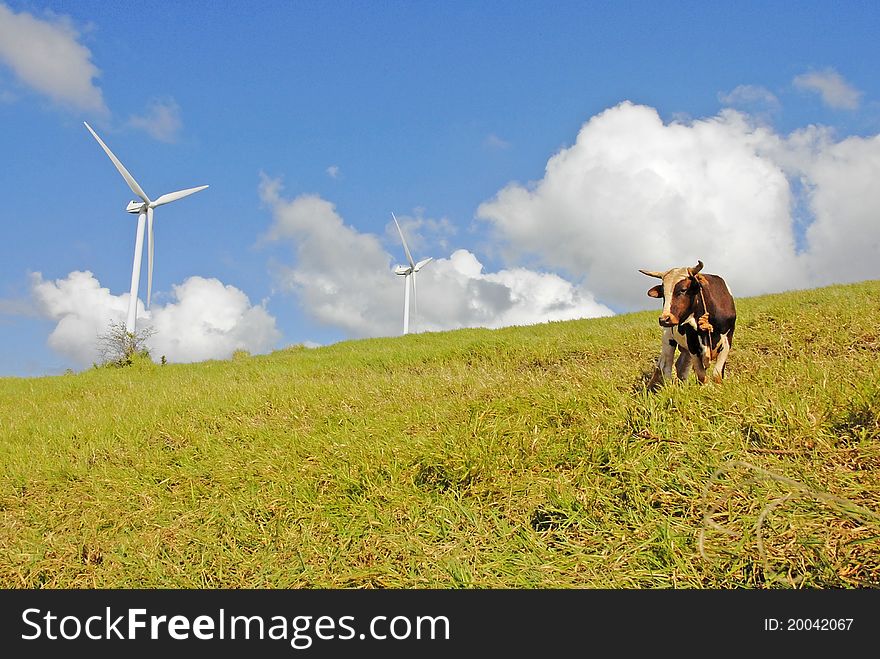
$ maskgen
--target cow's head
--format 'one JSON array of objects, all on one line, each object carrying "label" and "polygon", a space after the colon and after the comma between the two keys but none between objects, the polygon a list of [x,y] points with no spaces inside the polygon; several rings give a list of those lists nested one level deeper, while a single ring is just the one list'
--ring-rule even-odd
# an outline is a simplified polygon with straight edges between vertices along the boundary
[{"label": "cow's head", "polygon": [[696,276],[703,267],[702,261],[698,261],[697,266],[673,268],[664,272],[640,270],[645,275],[661,279],[662,283],[650,288],[647,292],[647,296],[664,299],[663,309],[658,321],[661,326],[668,327],[675,326],[688,317],[693,311],[694,302],[700,286]]}]

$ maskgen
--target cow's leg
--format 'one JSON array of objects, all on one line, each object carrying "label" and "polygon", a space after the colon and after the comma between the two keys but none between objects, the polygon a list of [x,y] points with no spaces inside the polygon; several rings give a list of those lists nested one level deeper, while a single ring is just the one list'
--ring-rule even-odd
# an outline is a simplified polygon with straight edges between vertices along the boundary
[{"label": "cow's leg", "polygon": [[674,357],[677,344],[671,328],[665,328],[664,330],[660,357],[658,364],[664,378],[669,381],[672,377],[672,372],[674,361]]},{"label": "cow's leg", "polygon": [[663,377],[660,369],[658,364],[655,364],[651,377],[647,383],[646,387],[649,391],[653,391],[661,385],[663,381]]},{"label": "cow's leg", "polygon": [[708,339],[704,340],[703,338],[699,338],[700,360],[704,371],[709,369],[712,354],[708,344]]},{"label": "cow's leg", "polygon": [[690,373],[691,367],[691,356],[689,352],[681,349],[679,355],[675,363],[676,374],[680,380],[686,380]]},{"label": "cow's leg", "polygon": [[663,334],[661,349],[661,353],[656,363],[654,371],[647,387],[652,389],[660,385],[665,380],[671,380],[674,360],[674,355],[677,344],[670,328],[665,328]]},{"label": "cow's leg", "polygon": [[717,349],[717,356],[712,375],[715,382],[720,383],[723,379],[725,366],[730,350],[730,343],[726,335],[722,335],[719,341],[719,345]]},{"label": "cow's leg", "polygon": [[685,322],[679,324],[678,331],[686,338],[687,350],[690,354],[692,366],[700,383],[705,382],[706,376],[706,372],[709,362],[708,346],[706,346],[697,331],[695,322],[692,317]]},{"label": "cow's leg", "polygon": [[703,360],[702,355],[696,354],[691,354],[691,361],[697,378],[700,383],[705,383],[706,379],[706,369],[703,364]]}]

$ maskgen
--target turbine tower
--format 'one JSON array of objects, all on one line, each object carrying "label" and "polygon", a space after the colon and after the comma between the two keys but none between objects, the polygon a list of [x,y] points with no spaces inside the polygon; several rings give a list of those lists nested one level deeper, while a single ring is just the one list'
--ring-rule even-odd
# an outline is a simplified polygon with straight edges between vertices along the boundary
[{"label": "turbine tower", "polygon": [[207,188],[208,184],[163,195],[152,201],[127,170],[90,126],[84,121],[85,126],[103,149],[132,191],[140,200],[130,201],[126,208],[127,213],[137,214],[138,218],[131,283],[131,289],[128,313],[125,330],[131,334],[135,331],[138,293],[143,247],[144,230],[146,224],[148,240],[148,279],[146,308],[150,306],[151,296],[154,254],[153,225],[153,210],[157,207],[177,200]]},{"label": "turbine tower", "polygon": [[429,257],[418,262],[414,262],[400,226],[393,212],[392,216],[401,238],[403,246],[409,265],[398,265],[395,269],[395,274],[403,276],[405,285],[403,327],[403,334],[407,334],[409,330],[409,326],[410,284],[411,279],[412,292],[415,309],[417,314],[417,300],[415,274],[428,263],[433,260],[433,257]]}]

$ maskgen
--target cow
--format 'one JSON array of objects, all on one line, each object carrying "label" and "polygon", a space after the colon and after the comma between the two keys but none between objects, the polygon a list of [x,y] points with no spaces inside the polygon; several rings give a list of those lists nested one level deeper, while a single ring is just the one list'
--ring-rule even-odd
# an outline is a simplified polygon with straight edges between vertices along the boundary
[{"label": "cow", "polygon": [[[648,289],[647,296],[655,298],[662,298],[664,305],[658,321],[663,330],[661,353],[647,388],[653,389],[672,377],[673,361],[678,379],[686,380],[692,365],[699,383],[705,383],[710,360],[715,360],[712,376],[714,381],[719,383],[723,380],[726,364],[732,344],[736,318],[734,299],[725,281],[718,275],[701,273],[704,264],[699,260],[696,266],[672,268],[664,272],[639,270],[643,274],[661,279],[662,283]],[[674,361],[676,346],[680,352],[678,359]]]}]

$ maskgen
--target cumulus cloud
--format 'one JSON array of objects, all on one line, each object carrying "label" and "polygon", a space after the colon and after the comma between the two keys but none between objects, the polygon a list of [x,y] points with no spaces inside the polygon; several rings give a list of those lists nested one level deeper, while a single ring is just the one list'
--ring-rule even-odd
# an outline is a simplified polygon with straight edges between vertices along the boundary
[{"label": "cumulus cloud", "polygon": [[[490,328],[611,315],[612,311],[607,307],[598,303],[591,294],[554,273],[535,271],[520,267],[505,269],[492,273],[483,273],[483,266],[473,253],[459,248],[447,258],[436,259],[417,274],[417,289],[420,302],[416,327],[422,330],[438,330],[477,326]],[[403,290],[401,286],[396,306],[402,311]]]},{"label": "cumulus cloud", "polygon": [[[53,281],[44,281],[40,272],[32,274],[31,287],[32,295],[41,316],[58,322],[48,339],[49,346],[56,352],[83,366],[99,361],[98,336],[105,332],[111,322],[124,321],[127,312],[129,295],[113,296],[107,288],[103,288],[91,272],[73,271],[66,278]],[[138,316],[143,315],[143,305],[138,302]]]},{"label": "cumulus cloud", "polygon": [[814,219],[805,230],[808,249],[806,260],[810,281],[820,284],[838,281],[855,281],[880,278],[880,185],[880,135],[869,137],[850,137],[841,141],[833,141],[830,131],[812,128],[793,134],[784,144],[787,158],[794,160],[791,170],[802,179],[807,192],[807,202]]},{"label": "cumulus cloud", "polygon": [[340,168],[336,165],[332,165],[326,168],[326,172],[329,177],[333,179],[337,179],[340,174]]},{"label": "cumulus cloud", "polygon": [[[423,209],[417,208],[414,215],[396,214],[397,219],[406,238],[407,244],[411,251],[415,252],[425,249],[428,244],[435,245],[441,249],[447,249],[451,239],[457,232],[457,228],[445,217],[438,219],[424,217]],[[399,233],[393,223],[386,224],[385,241],[401,246],[398,252],[401,258],[404,254]]]},{"label": "cumulus cloud", "polygon": [[[276,276],[281,286],[297,295],[304,309],[319,322],[339,328],[353,336],[379,336],[400,334],[403,318],[404,278],[393,274],[393,265],[404,261],[403,256],[393,257],[385,250],[378,236],[360,232],[344,223],[333,204],[315,195],[302,195],[290,200],[283,198],[279,181],[264,178],[260,187],[261,198],[272,212],[273,220],[266,237],[270,241],[289,242],[294,252],[294,264],[278,266]],[[458,250],[447,258],[437,258],[417,274],[417,298],[412,301],[411,329],[418,331],[480,326],[496,327],[611,314],[609,309],[595,302],[592,296],[552,273],[540,273],[519,268],[484,274],[482,265],[470,251]],[[420,259],[427,256],[417,250],[413,258]]]},{"label": "cumulus cloud", "polygon": [[281,198],[279,181],[264,178],[260,187],[261,198],[273,211],[273,222],[266,236],[269,241],[288,240],[294,248],[296,265],[278,267],[276,276],[283,289],[297,294],[306,310],[322,323],[341,328],[357,336],[382,335],[387,327],[386,319],[375,314],[374,305],[384,306],[393,296],[388,286],[390,259],[376,236],[357,232],[354,228],[345,225],[333,204],[316,195],[303,195],[291,201]]},{"label": "cumulus cloud", "polygon": [[[638,268],[659,270],[703,259],[710,271],[735,272],[738,288],[757,293],[791,280],[797,271],[792,228],[785,221],[789,202],[788,182],[783,172],[755,154],[755,143],[764,139],[767,129],[750,127],[741,115],[728,110],[711,120],[665,125],[653,108],[624,103],[594,117],[583,126],[574,145],[551,157],[542,180],[532,186],[510,185],[478,208],[478,216],[490,222],[516,254],[535,254],[543,263],[586,277],[586,284],[601,298],[627,308],[643,304],[644,288]],[[765,272],[760,265],[773,261],[773,272]]]},{"label": "cumulus cloud", "polygon": [[20,82],[57,103],[101,115],[108,114],[101,89],[93,82],[101,73],[93,63],[91,51],[79,42],[80,34],[69,18],[47,13],[45,18],[39,18],[27,12],[16,13],[5,4],[0,4],[0,61],[11,69]]},{"label": "cumulus cloud", "polygon": [[[729,108],[710,118],[684,123],[663,123],[655,109],[626,102],[593,116],[581,129],[574,144],[549,158],[543,179],[527,186],[511,184],[478,208],[478,217],[491,224],[513,258],[529,257],[580,278],[599,299],[618,309],[642,308],[648,303],[644,293],[649,283],[636,269],[660,270],[704,261],[707,271],[723,274],[736,294],[747,295],[877,277],[880,193],[876,184],[880,171],[880,138],[851,138],[835,144],[829,131],[814,128],[783,137]],[[799,237],[795,213],[798,202],[793,181],[802,189],[807,211],[805,236]]]},{"label": "cumulus cloud", "polygon": [[727,107],[740,109],[762,117],[778,112],[781,107],[779,100],[772,92],[762,86],[752,85],[739,85],[730,92],[717,94],[719,101]]},{"label": "cumulus cloud", "polygon": [[253,305],[242,291],[230,285],[225,285],[217,279],[194,276],[171,288],[176,301],[150,310],[149,322],[157,332],[151,343],[155,354],[165,354],[170,361],[187,362],[229,357],[237,348],[256,353],[265,352],[273,348],[280,338],[274,319],[262,305]]},{"label": "cumulus cloud", "polygon": [[[155,358],[163,354],[170,362],[188,362],[228,358],[237,348],[256,353],[271,350],[280,338],[274,319],[262,305],[252,305],[244,293],[217,280],[194,276],[173,287],[172,301],[165,305],[153,305],[150,311],[145,311],[142,302],[138,301],[138,328],[151,326],[157,331],[148,341],[148,347]],[[40,273],[33,274],[31,284],[32,297],[40,315],[57,323],[48,340],[50,348],[79,365],[86,366],[100,360],[97,337],[106,332],[111,322],[125,322],[130,294],[114,295],[88,271],[73,271],[65,278],[52,281],[43,279]]]},{"label": "cumulus cloud", "polygon": [[796,88],[807,91],[818,93],[825,104],[832,108],[853,110],[858,109],[862,93],[851,85],[838,73],[831,68],[820,71],[805,73],[794,78],[793,83]]},{"label": "cumulus cloud", "polygon": [[179,105],[170,97],[165,99],[152,99],[148,105],[147,112],[143,115],[134,115],[129,118],[128,125],[134,128],[145,131],[153,138],[166,143],[172,143],[176,141],[182,128],[182,122]]}]

